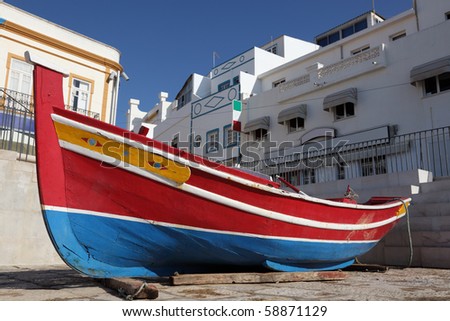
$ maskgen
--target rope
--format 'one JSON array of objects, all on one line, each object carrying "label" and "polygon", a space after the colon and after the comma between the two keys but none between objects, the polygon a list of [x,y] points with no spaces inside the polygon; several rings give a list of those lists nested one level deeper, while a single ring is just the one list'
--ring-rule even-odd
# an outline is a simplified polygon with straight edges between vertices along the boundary
[{"label": "rope", "polygon": [[411,229],[410,222],[410,217],[408,207],[404,201],[405,200],[399,199],[402,203],[405,208],[406,212],[407,226],[408,237],[409,247],[410,252],[409,261],[407,267],[411,267],[413,259],[413,246]]},{"label": "rope", "polygon": [[146,288],[147,284],[146,282],[143,282],[139,289],[133,294],[127,294],[123,288],[119,288],[118,291],[121,295],[122,296],[127,300],[132,301],[137,296]]}]

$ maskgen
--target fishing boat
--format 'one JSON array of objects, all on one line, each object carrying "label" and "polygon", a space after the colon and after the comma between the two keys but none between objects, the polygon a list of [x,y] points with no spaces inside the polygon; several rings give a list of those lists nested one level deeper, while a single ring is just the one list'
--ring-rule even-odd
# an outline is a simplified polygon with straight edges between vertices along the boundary
[{"label": "fishing boat", "polygon": [[330,200],[317,198],[298,192],[284,190],[279,182],[231,167],[227,167],[129,131],[65,109],[62,88],[63,74],[56,68],[41,65],[35,62],[34,77],[35,119],[38,186],[43,217],[50,237],[61,258],[72,268],[91,277],[134,277],[167,276],[176,273],[200,273],[209,271],[217,266],[262,267],[278,271],[313,271],[341,269],[352,264],[356,257],[366,253],[380,241],[407,212],[411,198],[375,197],[362,205],[346,198]]}]

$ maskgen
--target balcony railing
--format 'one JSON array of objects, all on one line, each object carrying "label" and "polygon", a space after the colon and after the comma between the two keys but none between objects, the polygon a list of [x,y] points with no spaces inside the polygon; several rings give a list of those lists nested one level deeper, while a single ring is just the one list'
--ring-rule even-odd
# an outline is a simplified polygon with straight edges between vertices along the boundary
[{"label": "balcony railing", "polygon": [[[35,140],[34,117],[34,104],[32,96],[8,89],[0,88],[0,149],[15,151],[19,154],[19,159],[24,160],[31,160],[30,156],[35,156]],[[99,119],[99,113],[92,112],[84,109],[76,108],[69,106],[65,108],[93,118]]]},{"label": "balcony railing", "polygon": [[100,114],[95,112],[90,111],[85,109],[80,108],[68,105],[67,105],[64,107],[68,110],[70,110],[89,117],[96,119],[100,119]]},{"label": "balcony railing", "polygon": [[34,139],[35,135],[34,128],[34,108],[32,96],[11,90],[0,88],[0,149],[12,150],[18,152],[19,156],[19,159],[28,160],[30,155],[35,155],[35,144]]},{"label": "balcony railing", "polygon": [[341,180],[373,175],[400,172],[421,169],[432,172],[434,177],[441,177],[450,176],[450,127],[445,127],[423,131],[355,144],[347,144],[326,148],[318,148],[318,146],[307,147],[301,152],[286,156],[241,163],[241,167],[251,169],[273,177],[279,175],[294,185],[300,185]]}]

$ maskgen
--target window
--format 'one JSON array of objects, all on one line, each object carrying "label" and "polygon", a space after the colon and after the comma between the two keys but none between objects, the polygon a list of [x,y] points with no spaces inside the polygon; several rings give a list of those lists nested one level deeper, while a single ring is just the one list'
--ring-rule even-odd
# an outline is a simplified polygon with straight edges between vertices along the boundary
[{"label": "window", "polygon": [[288,129],[288,133],[290,133],[295,132],[299,130],[304,129],[304,119],[300,117],[296,117],[287,121],[286,122]]},{"label": "window", "polygon": [[340,34],[338,30],[337,32],[333,33],[328,36],[328,43],[331,44],[340,40]]},{"label": "window", "polygon": [[337,173],[336,171],[337,176],[337,180],[342,180],[346,178],[345,175],[345,167],[348,166],[344,163],[338,163],[336,169],[337,167]]},{"label": "window", "polygon": [[424,80],[424,95],[427,96],[431,95],[450,90],[450,72],[446,72],[441,74],[437,76],[431,77]]},{"label": "window", "polygon": [[326,37],[320,37],[322,38],[318,38],[317,41],[316,41],[319,46],[324,47],[328,45],[328,38]]},{"label": "window", "polygon": [[344,38],[349,36],[353,34],[354,32],[354,25],[352,25],[348,27],[343,29],[342,32],[342,38]]},{"label": "window", "polygon": [[179,134],[176,134],[173,138],[171,144],[172,147],[177,148],[178,148],[179,142]]},{"label": "window", "polygon": [[275,44],[266,49],[266,51],[270,52],[274,54],[277,54],[277,44]]},{"label": "window", "polygon": [[20,93],[24,94],[29,95],[31,94],[32,86],[32,76],[33,66],[23,61],[15,59],[11,59],[10,77],[9,82],[8,89]]},{"label": "window", "polygon": [[177,109],[179,109],[186,105],[187,104],[191,101],[191,91],[189,91],[179,96],[178,100],[178,104]]},{"label": "window", "polygon": [[198,148],[199,147],[201,146],[202,137],[200,135],[196,135],[194,139],[194,144],[193,142],[194,147]]},{"label": "window", "polygon": [[89,82],[74,78],[72,79],[71,96],[71,106],[74,111],[80,110],[84,110],[84,111],[88,110],[89,105],[91,85]]},{"label": "window", "polygon": [[253,136],[254,140],[259,141],[263,140],[266,136],[267,134],[267,130],[262,128],[261,128],[259,129],[258,129],[253,132]]},{"label": "window", "polygon": [[218,85],[218,91],[222,91],[230,87],[230,81],[228,80]]},{"label": "window", "polygon": [[378,156],[366,158],[361,160],[361,170],[362,176],[369,176],[381,174],[385,174],[387,172],[386,169],[386,159],[385,155],[381,155],[383,156]]},{"label": "window", "polygon": [[217,152],[219,149],[219,129],[214,129],[216,130],[209,131],[206,135],[206,153],[210,153]]},{"label": "window", "polygon": [[366,45],[366,46],[361,47],[352,51],[351,53],[352,55],[356,55],[362,52],[370,49],[370,45]]},{"label": "window", "polygon": [[348,102],[343,104],[335,106],[335,120],[345,119],[346,118],[354,116],[355,114],[354,104],[350,102]]},{"label": "window", "polygon": [[286,82],[286,80],[284,79],[279,79],[281,80],[278,80],[274,82],[273,81],[272,88],[275,88],[282,84]]},{"label": "window", "polygon": [[404,37],[406,37],[406,31],[402,31],[400,32],[395,34],[391,36],[390,35],[390,40],[393,41],[395,41]]},{"label": "window", "polygon": [[224,127],[224,147],[229,147],[234,146],[238,144],[238,133],[235,131],[233,131],[231,125],[228,125]]},{"label": "window", "polygon": [[308,168],[300,171],[301,174],[302,184],[306,185],[307,184],[313,184],[316,182],[315,175],[315,169],[313,168]]},{"label": "window", "polygon": [[354,27],[355,33],[363,30],[367,28],[368,24],[367,26],[367,20],[365,19],[355,23]]},{"label": "window", "polygon": [[367,28],[368,26],[367,19],[363,19],[363,20],[358,21],[350,25],[347,25],[343,28],[336,31],[331,31],[326,35],[316,38],[316,43],[322,47],[323,47],[338,41],[342,38],[345,38],[350,36],[353,34],[363,30]]}]

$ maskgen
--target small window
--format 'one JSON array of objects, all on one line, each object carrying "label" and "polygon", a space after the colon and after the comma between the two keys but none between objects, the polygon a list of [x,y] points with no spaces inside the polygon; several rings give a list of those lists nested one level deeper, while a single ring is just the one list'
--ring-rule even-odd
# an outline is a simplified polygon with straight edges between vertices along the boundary
[{"label": "small window", "polygon": [[270,52],[274,54],[277,54],[277,44],[275,44],[266,49],[266,51]]},{"label": "small window", "polygon": [[354,104],[349,102],[344,104],[338,105],[335,108],[335,120],[339,120],[354,116],[355,114]]},{"label": "small window", "polygon": [[322,47],[324,47],[328,45],[328,37],[323,37],[318,39],[317,40],[317,44]]},{"label": "small window", "polygon": [[401,32],[395,34],[391,36],[390,35],[390,40],[393,41],[395,41],[404,37],[406,37],[406,33],[405,31],[401,31]]},{"label": "small window", "polygon": [[231,125],[228,125],[224,127],[224,146],[227,147],[236,146],[238,143],[238,133],[235,131],[233,131]]},{"label": "small window", "polygon": [[351,53],[352,55],[356,55],[363,52],[368,50],[370,49],[370,45],[366,45],[366,46],[361,47],[352,51]]},{"label": "small window", "polygon": [[424,85],[424,95],[427,96],[431,95],[450,90],[450,72],[446,72],[436,76],[425,79],[423,83]]},{"label": "small window", "polygon": [[338,31],[334,33],[329,35],[328,38],[329,39],[328,43],[330,44],[336,42],[340,40],[340,32]]},{"label": "small window", "polygon": [[450,72],[446,72],[446,73],[441,74],[438,76],[439,90],[440,92],[450,90]]},{"label": "small window", "polygon": [[210,153],[217,152],[219,149],[219,129],[214,129],[216,130],[209,131],[206,136],[207,137],[206,146],[206,153]]},{"label": "small window", "polygon": [[346,28],[342,29],[342,38],[345,38],[353,34],[354,32],[354,25],[352,25]]},{"label": "small window", "polygon": [[179,134],[176,134],[173,138],[171,144],[172,147],[177,148],[178,148],[179,142]]},{"label": "small window", "polygon": [[436,77],[431,77],[424,80],[425,95],[437,94],[437,84]]},{"label": "small window", "polygon": [[363,30],[367,28],[367,20],[365,19],[355,23],[354,27],[355,29],[355,33]]},{"label": "small window", "polygon": [[302,184],[305,185],[310,184],[314,184],[316,181],[315,173],[315,169],[313,168],[308,168],[300,171],[301,175]]},{"label": "small window", "polygon": [[254,131],[253,134],[254,140],[258,141],[262,141],[267,135],[267,130],[262,128]]},{"label": "small window", "polygon": [[342,180],[346,178],[345,171],[346,164],[341,162],[342,163],[337,164],[337,170],[336,174],[337,176],[337,180]]},{"label": "small window", "polygon": [[288,133],[290,133],[295,132],[299,130],[304,129],[304,119],[299,117],[295,117],[297,118],[290,119],[290,120],[286,122],[288,129]]},{"label": "small window", "polygon": [[285,79],[281,79],[279,80],[278,80],[274,82],[273,81],[272,88],[273,88],[277,87],[282,84],[286,82],[286,81]]},{"label": "small window", "polygon": [[194,139],[194,144],[193,142],[194,147],[198,148],[199,146],[200,148],[202,139],[201,135],[196,135]]},{"label": "small window", "polygon": [[73,111],[87,111],[89,106],[90,97],[91,83],[74,78],[73,78],[72,82],[71,93],[71,106]]},{"label": "small window", "polygon": [[30,95],[32,90],[32,82],[33,74],[32,76],[33,69],[33,65],[27,63],[23,61],[12,58],[14,59],[11,59],[10,76],[8,87],[11,90],[23,94]]}]

